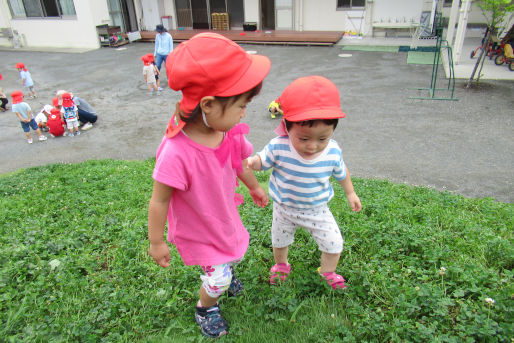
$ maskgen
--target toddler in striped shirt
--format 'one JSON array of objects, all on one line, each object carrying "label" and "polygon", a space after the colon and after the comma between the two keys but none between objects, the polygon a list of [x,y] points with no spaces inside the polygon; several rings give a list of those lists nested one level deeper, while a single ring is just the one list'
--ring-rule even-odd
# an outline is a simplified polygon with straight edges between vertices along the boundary
[{"label": "toddler in striped shirt", "polygon": [[321,252],[321,266],[317,271],[333,289],[341,289],[346,287],[344,278],[335,272],[343,247],[343,239],[339,228],[327,204],[334,194],[329,177],[334,176],[344,190],[352,211],[360,211],[362,207],[359,197],[355,193],[348,169],[343,160],[340,147],[332,137],[339,118],[346,117],[340,107],[339,91],[331,81],[321,76],[310,76],[300,78],[292,82],[283,92],[278,101],[283,111],[283,119],[276,131],[278,137],[272,139],[263,150],[248,160],[248,165],[255,170],[265,170],[273,168],[269,183],[269,193],[274,202],[273,208],[272,241],[275,264],[271,269],[270,283],[275,284],[280,280],[285,281],[291,269],[288,259],[288,247],[293,243],[296,230],[300,226],[306,229],[316,241]]}]

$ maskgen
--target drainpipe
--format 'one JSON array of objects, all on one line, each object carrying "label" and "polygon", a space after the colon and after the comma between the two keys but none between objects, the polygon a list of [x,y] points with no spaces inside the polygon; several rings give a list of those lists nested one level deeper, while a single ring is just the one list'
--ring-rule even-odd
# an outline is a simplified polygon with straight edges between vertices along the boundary
[{"label": "drainpipe", "polygon": [[459,64],[464,40],[467,27],[468,15],[470,10],[471,4],[471,0],[463,0],[462,5],[460,10],[459,21],[456,34],[453,51],[454,57],[453,59],[455,64]]}]

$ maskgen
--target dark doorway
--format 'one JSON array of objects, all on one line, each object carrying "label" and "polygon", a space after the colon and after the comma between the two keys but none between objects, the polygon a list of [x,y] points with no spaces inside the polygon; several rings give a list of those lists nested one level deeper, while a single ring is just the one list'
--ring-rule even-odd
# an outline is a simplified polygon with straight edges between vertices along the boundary
[{"label": "dark doorway", "polygon": [[264,30],[275,30],[275,0],[262,0],[260,1],[261,5],[261,21],[262,25],[261,29]]},{"label": "dark doorway", "polygon": [[209,29],[209,20],[207,8],[207,4],[206,0],[191,0],[193,29]]}]

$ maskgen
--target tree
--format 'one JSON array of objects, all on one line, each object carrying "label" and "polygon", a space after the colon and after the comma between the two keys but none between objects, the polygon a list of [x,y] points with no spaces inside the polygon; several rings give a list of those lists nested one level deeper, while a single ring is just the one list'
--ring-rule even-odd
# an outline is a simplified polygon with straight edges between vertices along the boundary
[{"label": "tree", "polygon": [[490,46],[492,39],[492,34],[497,33],[506,17],[509,14],[514,10],[514,5],[512,0],[478,0],[477,4],[479,8],[481,8],[483,14],[487,21],[487,33],[482,42],[482,48],[469,80],[468,80],[466,88],[470,88],[476,72],[480,65],[480,69],[477,78],[477,82],[479,81],[482,68],[485,60],[487,47]]}]

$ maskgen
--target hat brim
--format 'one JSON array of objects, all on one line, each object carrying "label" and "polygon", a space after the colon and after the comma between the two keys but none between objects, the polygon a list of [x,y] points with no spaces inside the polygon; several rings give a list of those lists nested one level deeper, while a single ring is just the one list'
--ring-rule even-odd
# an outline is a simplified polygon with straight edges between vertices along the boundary
[{"label": "hat brim", "polygon": [[291,122],[296,122],[309,120],[328,119],[335,119],[344,118],[346,115],[340,108],[326,109],[321,108],[319,109],[311,109],[307,111],[296,114],[290,114],[284,113],[284,119]]},{"label": "hat brim", "polygon": [[251,63],[247,70],[238,81],[229,88],[220,93],[216,94],[216,96],[222,96],[220,97],[238,95],[246,92],[250,90],[256,86],[263,81],[268,74],[271,66],[271,62],[268,57],[261,55],[248,55],[251,59]]}]

